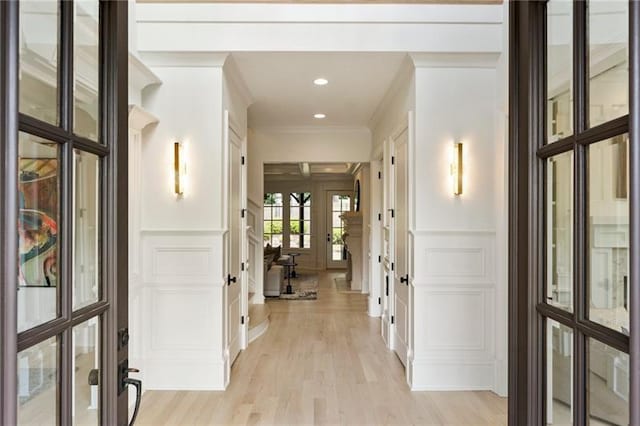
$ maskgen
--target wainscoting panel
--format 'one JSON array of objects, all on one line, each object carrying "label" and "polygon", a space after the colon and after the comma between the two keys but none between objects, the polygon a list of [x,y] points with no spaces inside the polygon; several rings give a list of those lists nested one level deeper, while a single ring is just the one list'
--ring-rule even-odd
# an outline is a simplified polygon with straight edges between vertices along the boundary
[{"label": "wainscoting panel", "polygon": [[142,370],[146,389],[179,389],[222,390],[225,386],[225,368],[223,352],[223,306],[224,300],[223,253],[223,233],[215,230],[195,230],[183,231],[147,230],[142,232],[142,282],[131,290],[138,314],[130,326],[133,346],[131,350],[136,357],[136,366]]},{"label": "wainscoting panel", "polygon": [[414,308],[413,353],[409,370],[412,377],[408,380],[414,390],[473,390],[482,389],[493,390],[495,386],[496,360],[496,257],[495,253],[496,237],[494,231],[419,231],[413,233],[414,260],[413,267],[413,304]]}]

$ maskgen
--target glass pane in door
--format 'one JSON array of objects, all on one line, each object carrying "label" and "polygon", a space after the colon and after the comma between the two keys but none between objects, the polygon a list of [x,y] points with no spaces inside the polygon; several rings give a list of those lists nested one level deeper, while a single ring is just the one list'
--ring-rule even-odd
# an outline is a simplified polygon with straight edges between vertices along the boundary
[{"label": "glass pane in door", "polygon": [[546,294],[546,302],[570,311],[573,310],[573,178],[573,152],[569,152],[558,155],[547,160],[547,192],[546,196],[547,220],[547,285]]},{"label": "glass pane in door", "polygon": [[59,25],[60,19],[59,4],[58,0],[21,0],[19,7],[20,12],[19,23],[20,33],[19,84],[19,109],[21,113],[55,125],[59,125],[58,90],[59,35]]},{"label": "glass pane in door", "polygon": [[340,195],[336,194],[332,196],[332,212],[331,253],[331,259],[334,261],[346,260],[346,254],[344,248],[344,243],[342,239],[344,232],[344,221],[339,217],[345,212],[350,211],[351,203],[351,197],[347,195]]},{"label": "glass pane in door", "polygon": [[588,397],[589,414],[588,423],[592,425],[614,425],[625,426],[629,424],[629,355],[619,351],[605,344],[594,339],[589,339],[588,344]]},{"label": "glass pane in door", "polygon": [[60,201],[59,197],[60,179],[59,167],[60,157],[58,145],[53,142],[21,132],[19,136],[19,245],[18,332],[32,328],[58,317],[58,289],[59,283],[58,254]]},{"label": "glass pane in door", "polygon": [[17,416],[19,425],[57,425],[58,409],[59,378],[58,369],[59,346],[57,337],[53,337],[20,352],[17,359],[18,385],[18,399]]},{"label": "glass pane in door", "polygon": [[573,69],[572,57],[573,29],[573,3],[568,0],[550,0],[547,5],[547,143],[551,143],[573,134],[573,94],[572,85],[573,79],[572,75]]},{"label": "glass pane in door", "polygon": [[74,243],[73,309],[78,309],[98,301],[100,296],[99,236],[99,207],[100,193],[99,189],[100,175],[100,159],[96,155],[76,150],[74,154],[75,173],[74,184]]},{"label": "glass pane in door", "polygon": [[546,425],[567,426],[573,425],[573,330],[551,319],[546,319],[546,338],[547,343],[546,358],[546,385]]},{"label": "glass pane in door", "polygon": [[588,266],[589,319],[604,325],[624,334],[629,334],[629,212],[628,185],[628,152],[629,146],[628,135],[624,134],[589,146],[588,151]]},{"label": "glass pane in door", "polygon": [[629,91],[628,37],[628,1],[614,0],[589,0],[588,7],[589,75],[590,79],[589,90],[589,122],[592,127],[622,116],[628,113],[629,109],[628,95]]},{"label": "glass pane in door", "polygon": [[74,133],[95,141],[99,141],[99,100],[100,84],[99,61],[100,57],[99,46],[99,0],[75,0],[74,5],[74,127]]},{"label": "glass pane in door", "polygon": [[79,425],[99,425],[99,386],[100,354],[99,341],[100,322],[97,316],[73,328],[73,352],[72,363],[73,379],[72,383],[73,389],[73,423]]}]

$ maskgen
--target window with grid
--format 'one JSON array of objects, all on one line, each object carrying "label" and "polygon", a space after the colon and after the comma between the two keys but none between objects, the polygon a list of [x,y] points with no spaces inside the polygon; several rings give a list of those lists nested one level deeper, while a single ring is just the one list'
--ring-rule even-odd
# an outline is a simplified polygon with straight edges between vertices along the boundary
[{"label": "window with grid", "polygon": [[282,193],[265,193],[264,198],[264,228],[263,237],[265,246],[268,244],[274,247],[282,246],[283,240],[283,225],[284,221],[283,212],[283,197]]},{"label": "window with grid", "polygon": [[629,149],[629,61],[628,57],[629,3],[625,1],[578,1],[550,0],[546,5],[546,61],[545,84],[546,94],[544,132],[538,151],[539,165],[545,183],[539,191],[544,204],[540,222],[544,227],[543,244],[545,252],[540,269],[542,299],[538,304],[538,310],[544,322],[540,352],[546,370],[544,415],[546,424],[602,424],[625,425],[629,423],[629,241],[628,155]]},{"label": "window with grid", "polygon": [[301,248],[306,249],[311,248],[311,193],[306,192],[300,193],[290,193],[289,203],[290,205],[289,232],[289,248]]}]

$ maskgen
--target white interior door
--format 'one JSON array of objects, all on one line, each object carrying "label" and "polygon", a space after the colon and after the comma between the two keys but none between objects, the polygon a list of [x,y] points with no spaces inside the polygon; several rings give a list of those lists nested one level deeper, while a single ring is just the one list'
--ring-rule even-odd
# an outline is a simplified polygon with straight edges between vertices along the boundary
[{"label": "white interior door", "polygon": [[242,185],[242,140],[229,124],[227,133],[228,137],[228,204],[229,208],[228,215],[228,229],[229,233],[227,238],[228,254],[227,258],[228,268],[226,291],[227,317],[226,325],[227,347],[229,354],[229,366],[233,363],[241,349],[241,336],[242,326],[241,322],[242,310],[241,296],[242,282],[241,265],[242,261],[242,234],[244,230],[242,224],[243,220]]},{"label": "white interior door", "polygon": [[393,213],[394,235],[394,252],[395,260],[392,270],[394,282],[393,302],[394,320],[394,342],[393,347],[401,361],[406,367],[408,349],[409,335],[409,286],[408,263],[408,132],[405,128],[393,141],[394,152],[392,164],[394,185],[394,208]]},{"label": "white interior door", "polygon": [[326,247],[327,258],[326,265],[327,269],[343,269],[347,267],[347,256],[342,237],[344,233],[344,221],[339,217],[344,213],[352,210],[352,196],[350,192],[346,191],[327,191]]}]

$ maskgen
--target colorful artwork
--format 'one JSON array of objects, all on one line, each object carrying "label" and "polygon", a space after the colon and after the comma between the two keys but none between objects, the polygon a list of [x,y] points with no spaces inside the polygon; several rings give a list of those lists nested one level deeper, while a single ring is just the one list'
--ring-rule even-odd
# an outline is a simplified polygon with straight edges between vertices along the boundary
[{"label": "colorful artwork", "polygon": [[58,164],[57,159],[36,159],[20,158],[20,178],[19,182],[20,200],[19,223],[19,251],[20,259],[19,280],[21,286],[56,286],[57,280],[57,273],[58,199]]}]

